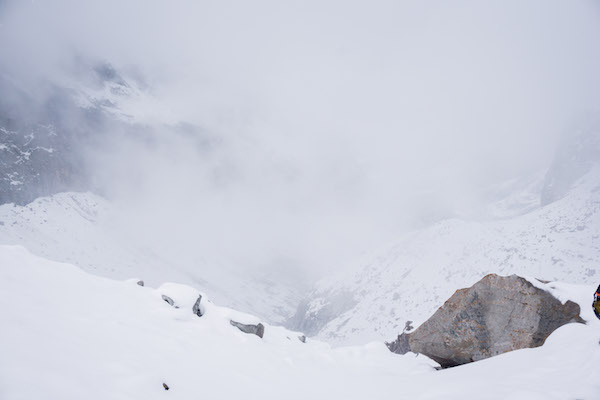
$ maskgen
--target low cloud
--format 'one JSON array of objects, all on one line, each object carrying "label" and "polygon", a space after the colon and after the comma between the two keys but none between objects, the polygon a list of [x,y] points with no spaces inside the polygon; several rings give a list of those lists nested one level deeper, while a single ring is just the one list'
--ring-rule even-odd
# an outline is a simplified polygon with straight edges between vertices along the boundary
[{"label": "low cloud", "polygon": [[598,41],[600,37],[600,14],[598,2],[523,1],[493,2],[393,1],[359,2],[325,1],[294,4],[271,1],[118,1],[86,2],[61,0],[52,2],[5,1],[0,7],[0,68],[35,97],[41,80],[61,84],[73,79],[75,66],[81,59],[108,62],[125,75],[143,77],[144,90],[153,100],[135,122],[136,130],[147,127],[143,139],[124,130],[90,152],[89,159],[95,173],[95,182],[121,206],[132,236],[183,252],[202,254],[238,266],[303,268],[317,275],[430,219],[447,216],[477,200],[475,193],[487,184],[547,168],[559,137],[582,112],[597,109],[600,87]]}]

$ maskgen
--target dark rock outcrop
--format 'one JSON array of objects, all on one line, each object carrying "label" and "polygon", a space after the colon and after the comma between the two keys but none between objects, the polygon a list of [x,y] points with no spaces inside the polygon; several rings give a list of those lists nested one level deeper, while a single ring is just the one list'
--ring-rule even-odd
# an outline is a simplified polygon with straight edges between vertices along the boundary
[{"label": "dark rock outcrop", "polygon": [[138,282],[137,280],[137,285],[142,286],[140,287],[144,287],[144,282],[143,280],[139,280]]},{"label": "dark rock outcrop", "polygon": [[386,344],[393,353],[404,354],[410,351],[423,354],[438,362],[444,368],[450,367],[484,359],[513,350],[541,346],[552,332],[561,326],[571,322],[584,322],[580,317],[580,307],[572,301],[567,301],[564,305],[548,292],[533,286],[529,281],[514,275],[505,278],[491,273],[470,288],[458,290],[435,314],[412,333],[403,333],[393,342]]},{"label": "dark rock outcrop", "polygon": [[202,317],[203,314],[200,306],[202,298],[202,294],[201,296],[200,294],[198,298],[193,306],[193,313],[199,317]]},{"label": "dark rock outcrop", "polygon": [[263,338],[265,329],[263,324],[260,323],[256,325],[250,324],[244,324],[231,320],[230,321],[231,325],[236,327],[241,331],[245,333],[257,335],[258,337]]},{"label": "dark rock outcrop", "polygon": [[298,335],[298,339],[303,343],[306,343],[306,337],[305,335],[301,335],[299,337]]},{"label": "dark rock outcrop", "polygon": [[174,306],[174,302],[173,299],[168,296],[164,295],[161,296],[163,300],[169,304],[169,305]]}]

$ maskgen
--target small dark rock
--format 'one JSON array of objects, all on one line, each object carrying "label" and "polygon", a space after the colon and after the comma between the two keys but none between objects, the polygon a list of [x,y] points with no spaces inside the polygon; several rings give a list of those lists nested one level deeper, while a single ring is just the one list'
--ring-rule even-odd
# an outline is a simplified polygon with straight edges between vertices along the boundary
[{"label": "small dark rock", "polygon": [[169,386],[165,383],[162,384],[165,390],[169,390]]},{"label": "small dark rock", "polygon": [[144,282],[143,280],[139,280],[137,283],[137,285],[141,286],[142,287],[144,286]]},{"label": "small dark rock", "polygon": [[254,334],[261,338],[263,338],[264,332],[265,329],[263,324],[260,323],[256,325],[250,324],[244,324],[231,320],[230,321],[231,325],[236,327],[240,330],[245,333],[252,334]]},{"label": "small dark rock", "polygon": [[394,353],[401,354],[405,354],[411,351],[409,340],[409,334],[403,333],[398,336],[396,340],[392,342],[386,343],[387,347]]},{"label": "small dark rock", "polygon": [[199,317],[202,317],[203,314],[201,309],[200,305],[202,298],[202,297],[200,294],[194,305],[193,306],[193,313]]},{"label": "small dark rock", "polygon": [[306,337],[305,335],[301,335],[299,337],[298,335],[298,339],[303,343],[306,343]]},{"label": "small dark rock", "polygon": [[169,304],[169,305],[174,306],[174,301],[169,297],[165,295],[162,295],[162,299]]}]

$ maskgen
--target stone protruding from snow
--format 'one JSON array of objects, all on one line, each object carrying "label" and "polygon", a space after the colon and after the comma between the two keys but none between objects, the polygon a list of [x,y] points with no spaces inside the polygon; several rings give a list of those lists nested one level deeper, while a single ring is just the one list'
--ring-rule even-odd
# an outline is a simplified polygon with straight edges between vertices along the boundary
[{"label": "stone protruding from snow", "polygon": [[144,281],[142,280],[140,280],[136,282],[137,284],[138,285],[142,287],[144,287]]},{"label": "stone protruding from snow", "polygon": [[194,314],[198,316],[198,317],[202,317],[203,314],[200,306],[202,298],[202,295],[199,295],[199,296],[194,304],[192,309]]},{"label": "stone protruding from snow", "polygon": [[230,321],[231,325],[236,327],[240,330],[245,333],[257,335],[258,337],[263,338],[265,329],[263,324],[261,323],[256,324],[258,325],[248,324],[244,324],[231,320]]},{"label": "stone protruding from snow", "polygon": [[298,339],[303,343],[306,343],[306,337],[305,335],[301,335],[299,337],[298,335]]},{"label": "stone protruding from snow", "polygon": [[174,302],[173,299],[168,296],[164,295],[162,295],[162,299],[169,304],[169,305],[174,306]]},{"label": "stone protruding from snow", "polygon": [[515,275],[505,277],[489,274],[470,288],[459,290],[430,318],[412,333],[402,333],[394,342],[386,344],[393,353],[404,354],[410,351],[424,354],[437,362],[444,368],[455,366],[483,359],[514,350],[541,346],[552,332],[561,326],[571,322],[585,322],[580,318],[580,306],[570,300],[563,304],[548,292],[538,288],[525,279]]}]

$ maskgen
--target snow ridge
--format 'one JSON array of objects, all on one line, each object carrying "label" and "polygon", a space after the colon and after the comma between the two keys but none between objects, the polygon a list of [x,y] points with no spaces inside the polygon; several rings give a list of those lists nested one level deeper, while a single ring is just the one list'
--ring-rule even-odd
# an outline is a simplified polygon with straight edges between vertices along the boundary
[{"label": "snow ridge", "polygon": [[102,197],[89,192],[68,192],[40,198],[25,206],[10,204],[0,205],[0,243],[25,246],[34,254],[56,261],[71,263],[93,274],[116,279],[140,278],[151,285],[157,285],[167,280],[202,287],[219,303],[259,315],[269,322],[281,323],[292,315],[301,297],[301,290],[297,285],[276,281],[263,274],[244,274],[211,260],[196,259],[186,262],[176,262],[167,259],[154,249],[138,244],[119,232],[120,216],[115,212],[111,203]]},{"label": "snow ridge", "polygon": [[453,219],[442,221],[428,228],[407,235],[396,243],[361,260],[350,273],[318,282],[313,292],[301,306],[289,326],[315,334],[317,338],[339,344],[359,343],[371,340],[390,340],[400,333],[408,319],[417,325],[427,319],[457,288],[468,287],[490,272],[502,275],[520,274],[551,281],[560,280],[567,282],[596,284],[600,274],[600,167],[596,166],[575,184],[562,199],[526,214],[512,218],[494,221],[481,222]]}]

